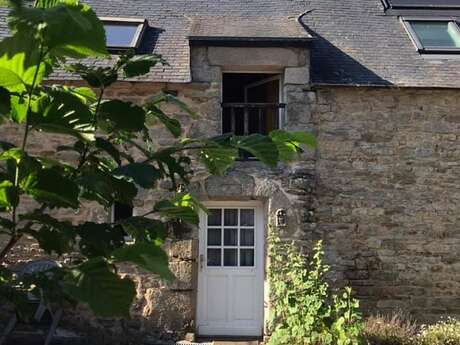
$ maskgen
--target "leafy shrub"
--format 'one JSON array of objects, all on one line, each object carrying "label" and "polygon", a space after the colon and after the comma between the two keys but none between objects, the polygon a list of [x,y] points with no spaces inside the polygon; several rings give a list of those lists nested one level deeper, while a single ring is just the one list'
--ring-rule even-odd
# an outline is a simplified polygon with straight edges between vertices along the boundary
[{"label": "leafy shrub", "polygon": [[411,345],[415,343],[415,338],[417,327],[415,323],[407,316],[401,312],[399,312],[389,316],[383,316],[381,315],[371,316],[366,319],[363,326],[362,337],[365,343],[371,345]]},{"label": "leafy shrub", "polygon": [[316,244],[310,262],[298,252],[293,245],[283,243],[272,231],[269,241],[270,270],[269,274],[270,284],[271,311],[269,326],[272,333],[268,345],[279,345],[290,344],[303,345],[312,344],[317,345],[322,344],[347,345],[358,344],[361,327],[361,317],[357,310],[359,302],[351,296],[351,289],[347,288],[339,294],[334,294],[325,280],[325,275],[330,268],[322,262],[323,254],[321,241]]},{"label": "leafy shrub", "polygon": [[460,321],[452,318],[448,318],[447,320],[439,322],[433,325],[427,326],[423,326],[417,338],[416,345],[460,345]]}]

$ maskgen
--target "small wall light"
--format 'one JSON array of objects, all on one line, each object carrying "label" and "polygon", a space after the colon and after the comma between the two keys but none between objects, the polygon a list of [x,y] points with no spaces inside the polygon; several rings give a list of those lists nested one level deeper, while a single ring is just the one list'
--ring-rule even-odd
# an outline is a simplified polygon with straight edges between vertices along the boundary
[{"label": "small wall light", "polygon": [[276,212],[276,226],[279,227],[286,227],[287,225],[287,214],[285,209],[278,209]]}]

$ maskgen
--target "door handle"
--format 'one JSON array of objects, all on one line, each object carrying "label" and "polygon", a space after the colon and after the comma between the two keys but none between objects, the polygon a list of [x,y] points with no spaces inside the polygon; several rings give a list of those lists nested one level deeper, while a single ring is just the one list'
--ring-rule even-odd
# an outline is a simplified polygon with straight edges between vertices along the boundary
[{"label": "door handle", "polygon": [[199,264],[200,270],[202,270],[204,265],[204,255],[202,254],[200,254],[199,259]]}]

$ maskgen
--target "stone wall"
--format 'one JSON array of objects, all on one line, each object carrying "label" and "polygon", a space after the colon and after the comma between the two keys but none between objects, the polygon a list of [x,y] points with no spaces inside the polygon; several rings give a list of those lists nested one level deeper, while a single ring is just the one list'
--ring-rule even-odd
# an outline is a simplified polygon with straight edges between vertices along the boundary
[{"label": "stone wall", "polygon": [[351,284],[361,299],[364,309],[370,312],[386,312],[397,309],[411,312],[417,319],[431,321],[442,315],[460,315],[460,220],[458,208],[460,197],[460,91],[450,90],[350,88],[319,88],[316,92],[317,101],[312,115],[319,141],[319,148],[316,168],[317,186],[317,232],[326,240],[325,244],[337,281]]},{"label": "stone wall", "polygon": [[[290,130],[314,129],[318,137],[319,145],[316,153],[308,152],[298,162],[271,170],[264,168],[257,162],[240,162],[223,177],[210,176],[198,167],[190,191],[203,200],[260,200],[264,203],[269,223],[273,223],[274,214],[279,207],[287,209],[289,226],[280,233],[284,238],[298,241],[308,249],[313,240],[324,238],[328,263],[332,265],[331,279],[338,285],[351,284],[362,300],[363,307],[367,312],[388,311],[401,308],[424,320],[434,319],[443,314],[460,315],[460,227],[457,206],[460,196],[457,174],[460,170],[460,143],[458,135],[460,124],[460,100],[458,91],[376,88],[309,88],[308,53],[298,48],[268,50],[273,58],[269,62],[259,48],[250,53],[257,61],[234,57],[229,60],[229,51],[215,48],[194,47],[192,51],[192,67],[194,82],[189,84],[157,84],[120,82],[108,91],[107,97],[119,97],[137,102],[145,101],[159,90],[176,90],[180,98],[201,114],[200,120],[193,120],[173,107],[164,110],[182,120],[186,136],[196,137],[218,135],[221,131],[221,105],[222,71],[228,68],[266,72],[280,72],[284,74],[284,101],[287,105],[285,127]],[[127,342],[138,336],[194,331],[195,326],[198,230],[194,229],[180,233],[165,245],[171,259],[171,268],[179,280],[167,285],[146,273],[127,266],[123,271],[133,276],[137,285],[137,298],[132,310],[133,319],[127,322],[95,319],[84,308],[66,314],[66,322],[85,332],[90,330],[104,342]],[[108,210],[89,205],[76,212],[61,213],[61,217],[77,222],[102,220],[108,217]],[[35,244],[24,241],[9,258],[11,265],[42,256]],[[153,194],[142,190],[137,199],[134,212],[140,214],[149,210],[154,202],[165,193],[167,189]],[[35,136],[29,146],[37,153],[53,155],[55,145],[62,143],[63,138],[55,137],[44,141]],[[159,128],[152,128],[151,133],[161,146],[169,143],[174,139]],[[17,127],[2,127],[1,140],[18,140]]]}]

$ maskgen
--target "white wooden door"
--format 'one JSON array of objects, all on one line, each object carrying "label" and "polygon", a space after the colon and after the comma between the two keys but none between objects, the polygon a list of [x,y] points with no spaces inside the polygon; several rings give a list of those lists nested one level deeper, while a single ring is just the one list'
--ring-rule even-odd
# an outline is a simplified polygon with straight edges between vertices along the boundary
[{"label": "white wooden door", "polygon": [[263,304],[264,230],[262,210],[254,203],[226,204],[219,203],[208,205],[209,214],[202,213],[200,219],[200,258],[198,280],[197,329],[198,335],[243,336],[261,336],[263,331]]}]

